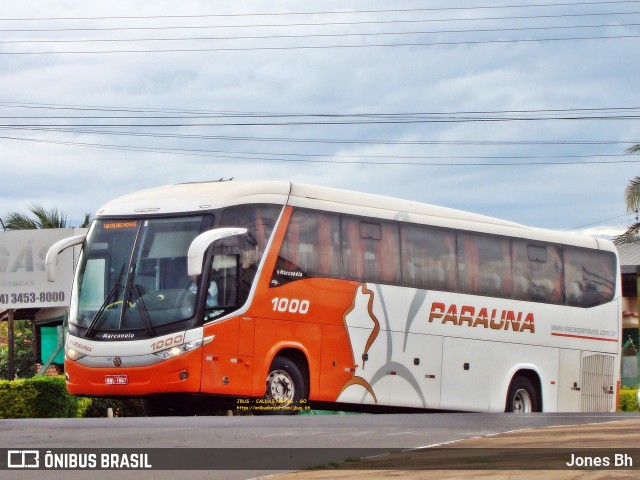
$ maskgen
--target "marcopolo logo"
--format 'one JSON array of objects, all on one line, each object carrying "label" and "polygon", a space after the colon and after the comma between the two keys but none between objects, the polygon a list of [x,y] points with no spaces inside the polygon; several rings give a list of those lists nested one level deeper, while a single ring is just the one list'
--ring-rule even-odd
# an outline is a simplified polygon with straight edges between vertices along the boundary
[{"label": "marcopolo logo", "polygon": [[8,450],[7,455],[7,467],[13,469],[21,469],[40,468],[40,452],[37,450]]}]

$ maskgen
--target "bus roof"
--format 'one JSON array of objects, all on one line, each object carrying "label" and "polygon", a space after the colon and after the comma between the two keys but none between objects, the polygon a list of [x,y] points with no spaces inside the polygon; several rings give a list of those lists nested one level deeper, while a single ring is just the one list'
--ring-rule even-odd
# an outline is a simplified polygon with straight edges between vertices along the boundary
[{"label": "bus roof", "polygon": [[232,180],[226,181],[195,182],[167,185],[135,192],[117,198],[109,202],[99,209],[96,216],[133,216],[143,214],[168,214],[203,211],[247,203],[260,203],[285,204],[290,191],[290,183],[286,182],[262,181],[247,181]]},{"label": "bus roof", "polygon": [[170,214],[203,211],[248,203],[288,204],[296,206],[395,220],[414,222],[531,239],[615,251],[615,247],[608,241],[579,235],[529,227],[509,221],[459,210],[395,198],[340,189],[281,181],[239,180],[174,184],[140,191],[119,197],[107,203],[97,212],[96,217],[133,216],[148,214]]}]

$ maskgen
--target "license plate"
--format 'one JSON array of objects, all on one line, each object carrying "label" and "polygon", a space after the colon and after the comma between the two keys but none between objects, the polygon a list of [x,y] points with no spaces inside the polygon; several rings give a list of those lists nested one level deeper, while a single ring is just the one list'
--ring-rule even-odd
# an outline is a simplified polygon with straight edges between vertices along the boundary
[{"label": "license plate", "polygon": [[106,375],[105,378],[105,384],[110,385],[124,385],[128,384],[128,376],[125,374],[119,374],[117,375]]}]

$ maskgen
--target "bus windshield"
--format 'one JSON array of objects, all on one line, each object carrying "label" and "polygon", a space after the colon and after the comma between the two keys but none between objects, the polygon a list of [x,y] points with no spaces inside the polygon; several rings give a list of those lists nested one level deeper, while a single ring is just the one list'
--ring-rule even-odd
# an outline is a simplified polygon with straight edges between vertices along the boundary
[{"label": "bus windshield", "polygon": [[[240,308],[247,300],[259,264],[282,207],[271,205],[251,204],[230,207],[208,214],[158,218],[97,219],[89,232],[78,265],[73,291],[69,322],[74,334],[108,340],[147,338],[175,331],[179,328],[189,328],[202,321],[211,321]],[[215,227],[241,227],[246,229],[247,234],[222,239],[212,244],[206,267],[200,276],[188,276],[188,250],[195,238],[204,231]],[[205,311],[197,318],[199,304]]]},{"label": "bus windshield", "polygon": [[[194,317],[197,291],[195,280],[187,276],[187,251],[192,241],[202,230],[203,216],[135,220],[97,220],[88,235],[86,247],[80,260],[74,291],[75,300],[71,306],[70,323],[86,329],[85,335],[90,338],[103,331],[102,337],[109,338],[104,332],[142,331],[149,336],[157,335],[156,328]],[[124,338],[120,335],[112,338]]]}]

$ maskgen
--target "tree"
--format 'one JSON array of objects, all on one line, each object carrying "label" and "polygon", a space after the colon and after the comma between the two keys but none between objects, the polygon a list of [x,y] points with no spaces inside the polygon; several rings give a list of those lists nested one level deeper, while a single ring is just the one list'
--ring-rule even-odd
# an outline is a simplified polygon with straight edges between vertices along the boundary
[{"label": "tree", "polygon": [[[629,183],[625,191],[625,200],[628,213],[637,213],[640,208],[640,176],[637,176],[629,181]],[[640,242],[640,223],[636,218],[636,222],[628,228],[626,232],[614,238],[614,242],[617,244]],[[633,153],[640,152],[640,144],[633,146],[626,150],[627,153]]]},{"label": "tree", "polygon": [[640,153],[640,144],[635,144],[624,151],[628,154]]},{"label": "tree", "polygon": [[[14,346],[14,361],[13,371],[18,378],[27,378],[35,375],[35,358],[33,348],[33,326],[31,321],[25,320],[15,320],[14,335],[15,335]],[[8,345],[0,345],[0,378],[13,379],[9,377],[9,368]],[[7,338],[7,322],[3,322],[0,326],[0,336]]]},{"label": "tree", "polygon": [[[18,212],[10,212],[3,223],[6,230],[46,229],[51,228],[67,228],[67,216],[54,207],[48,210],[38,204],[34,204],[29,206],[30,215]],[[84,223],[79,227],[84,228],[89,227],[90,219],[90,214],[85,214]]]}]

